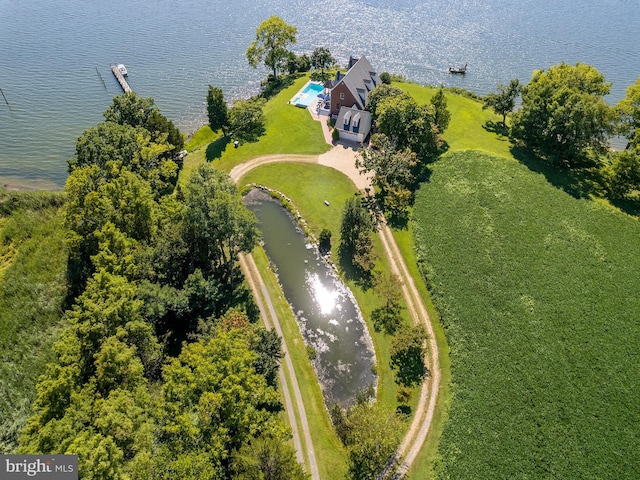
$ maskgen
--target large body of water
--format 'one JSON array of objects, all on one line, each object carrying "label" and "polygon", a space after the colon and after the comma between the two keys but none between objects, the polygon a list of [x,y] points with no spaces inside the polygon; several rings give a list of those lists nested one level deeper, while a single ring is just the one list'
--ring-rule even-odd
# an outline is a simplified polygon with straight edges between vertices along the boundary
[{"label": "large body of water", "polygon": [[[483,95],[515,77],[528,82],[534,69],[546,68],[562,61],[590,63],[600,70],[613,85],[610,103],[616,102],[640,75],[640,9],[636,0],[290,0],[19,0],[0,0],[0,86],[10,106],[0,96],[0,178],[43,179],[62,186],[66,177],[66,160],[73,154],[75,139],[86,129],[102,120],[102,113],[120,91],[108,67],[121,61],[128,67],[131,86],[140,96],[153,97],[163,113],[188,134],[205,121],[205,99],[208,83],[222,88],[229,99],[255,94],[267,71],[248,67],[244,54],[260,22],[274,13],[298,28],[297,52],[310,52],[317,46],[327,46],[342,65],[352,55],[366,54],[378,70],[399,73],[416,82],[459,86]],[[448,75],[448,66],[469,63],[467,76]]]}]

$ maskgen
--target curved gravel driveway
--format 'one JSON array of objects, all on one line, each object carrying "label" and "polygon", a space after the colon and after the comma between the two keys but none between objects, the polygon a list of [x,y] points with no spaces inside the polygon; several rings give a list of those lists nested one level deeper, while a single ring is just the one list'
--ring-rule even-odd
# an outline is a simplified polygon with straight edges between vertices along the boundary
[{"label": "curved gravel driveway", "polygon": [[[404,298],[414,323],[424,325],[428,335],[428,349],[425,360],[431,374],[425,378],[421,390],[420,398],[411,424],[395,456],[401,463],[396,478],[407,472],[417,457],[429,432],[433,419],[440,383],[439,352],[431,320],[413,279],[400,252],[390,229],[383,220],[378,226],[381,240],[392,270],[400,278]],[[339,143],[329,151],[319,156],[309,155],[268,155],[254,158],[233,168],[230,175],[234,182],[238,182],[240,178],[257,166],[279,162],[292,162],[315,163],[331,167],[347,175],[361,191],[371,187],[369,178],[362,176],[355,167],[355,161],[357,145],[346,143]],[[307,455],[310,460],[313,480],[319,480],[312,443],[308,431],[308,425],[301,398],[296,395],[296,401],[301,416],[307,449]],[[297,387],[295,376],[291,370],[291,383]],[[278,323],[274,313],[274,323]],[[296,445],[300,444],[298,439]]]}]

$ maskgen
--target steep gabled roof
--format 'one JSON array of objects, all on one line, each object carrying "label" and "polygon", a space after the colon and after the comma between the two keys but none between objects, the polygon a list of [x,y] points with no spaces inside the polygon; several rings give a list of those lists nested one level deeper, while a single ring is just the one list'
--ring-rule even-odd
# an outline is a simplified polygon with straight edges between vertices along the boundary
[{"label": "steep gabled roof", "polygon": [[356,60],[351,57],[349,61],[350,68],[346,73],[334,86],[334,88],[340,84],[345,85],[356,100],[358,106],[362,111],[366,106],[368,93],[376,87],[380,83],[377,73],[373,68],[367,58],[363,55],[360,59]]}]

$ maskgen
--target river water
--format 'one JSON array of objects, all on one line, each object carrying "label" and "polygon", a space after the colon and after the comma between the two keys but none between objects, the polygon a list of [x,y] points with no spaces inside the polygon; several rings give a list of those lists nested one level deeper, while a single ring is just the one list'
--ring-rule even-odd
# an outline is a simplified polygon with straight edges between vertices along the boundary
[{"label": "river water", "polygon": [[[122,62],[128,67],[131,86],[140,96],[153,97],[163,113],[188,134],[205,121],[205,99],[208,83],[222,88],[228,100],[254,94],[267,70],[249,68],[244,53],[255,35],[256,26],[269,15],[278,15],[298,28],[297,53],[310,52],[317,46],[327,46],[342,65],[352,55],[366,54],[378,70],[399,73],[416,82],[462,87],[483,95],[515,77],[528,82],[534,69],[544,68],[562,61],[594,64],[612,83],[611,104],[624,96],[625,89],[640,76],[640,9],[636,0],[392,0],[129,0],[0,0],[0,86],[10,105],[0,96],[0,177],[38,179],[62,185],[66,177],[66,160],[73,154],[75,139],[86,129],[102,120],[102,113],[120,90],[110,71],[110,64]],[[448,66],[469,64],[467,76],[448,75]]]},{"label": "river water", "polygon": [[314,365],[327,405],[335,403],[345,405],[353,402],[358,392],[375,384],[376,377],[372,372],[376,362],[371,338],[354,298],[348,288],[338,279],[333,270],[319,255],[316,247],[308,243],[305,237],[299,230],[291,217],[277,201],[261,190],[254,189],[244,198],[248,208],[256,214],[263,236],[264,248],[276,272],[285,297],[291,306],[306,344],[312,346],[316,353]]}]

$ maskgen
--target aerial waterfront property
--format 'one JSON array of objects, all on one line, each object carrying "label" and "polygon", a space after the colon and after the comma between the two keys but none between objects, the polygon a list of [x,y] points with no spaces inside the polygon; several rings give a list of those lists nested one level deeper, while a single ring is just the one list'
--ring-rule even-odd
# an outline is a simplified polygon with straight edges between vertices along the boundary
[{"label": "aerial waterfront property", "polygon": [[[351,29],[332,14],[324,22],[287,24],[322,5],[312,0],[294,11],[278,0],[269,5],[287,12],[287,21],[241,0],[235,4],[198,5],[199,15],[162,6],[136,19],[135,43],[121,41],[131,22],[108,22],[118,35],[99,38],[94,5],[37,11],[14,1],[0,20],[0,40],[7,40],[6,62],[22,66],[0,76],[0,175],[42,178],[67,134],[71,136],[60,179],[65,192],[13,192],[2,176],[0,192],[0,451],[7,454],[77,454],[80,479],[96,475],[99,464],[121,479],[257,478],[275,464],[286,480],[359,480],[380,478],[633,478],[640,469],[640,413],[634,404],[640,373],[633,354],[639,346],[640,260],[640,81],[619,81],[632,73],[607,64],[624,52],[611,39],[618,34],[631,45],[637,10],[613,20],[592,2],[522,1],[528,18],[491,2],[482,4],[356,2],[359,14]],[[106,67],[118,78],[130,73],[136,92],[122,94]],[[48,87],[47,65],[67,65],[55,82],[59,96]],[[101,22],[124,10],[122,0],[103,6]],[[469,75],[449,75],[449,61],[472,66]],[[39,159],[34,168],[25,168],[15,147]],[[61,41],[56,35],[68,16],[77,22]],[[611,149],[611,133],[619,134],[628,148]],[[569,22],[580,25],[555,38],[554,29]],[[547,61],[559,54],[587,62]],[[142,6],[131,4],[127,14],[142,13]],[[184,125],[208,122],[196,132]],[[248,32],[260,21],[253,43]],[[21,12],[30,22],[14,22]],[[186,21],[190,30],[174,33]],[[321,254],[308,241],[317,238]]]}]

